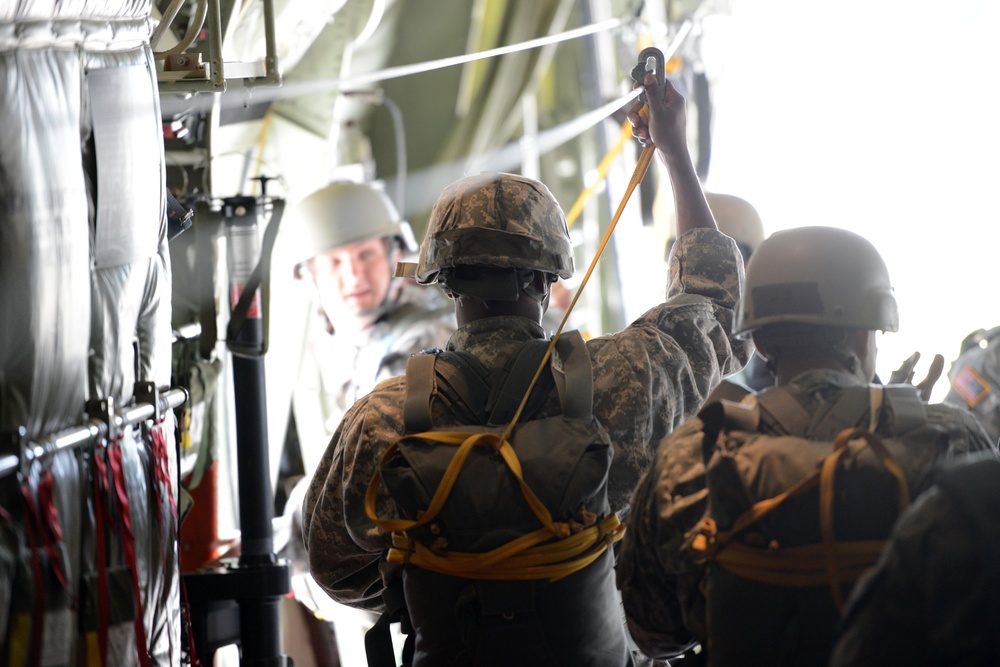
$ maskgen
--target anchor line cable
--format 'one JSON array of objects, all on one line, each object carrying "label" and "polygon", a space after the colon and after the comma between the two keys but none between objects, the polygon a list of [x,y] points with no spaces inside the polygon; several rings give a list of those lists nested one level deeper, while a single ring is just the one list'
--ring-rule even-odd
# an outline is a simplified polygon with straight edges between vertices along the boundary
[{"label": "anchor line cable", "polygon": [[[388,80],[523,51],[620,28],[629,21],[622,19],[614,18],[551,35],[478,52],[406,65],[391,67],[376,71],[335,78],[296,83],[279,87],[258,88],[253,91],[252,98],[254,103],[267,102],[337,89],[343,89],[370,83]],[[160,107],[168,114],[208,110],[212,106],[211,95],[199,95],[192,99],[163,98]],[[243,96],[222,95],[222,107],[244,106],[246,102]]]}]

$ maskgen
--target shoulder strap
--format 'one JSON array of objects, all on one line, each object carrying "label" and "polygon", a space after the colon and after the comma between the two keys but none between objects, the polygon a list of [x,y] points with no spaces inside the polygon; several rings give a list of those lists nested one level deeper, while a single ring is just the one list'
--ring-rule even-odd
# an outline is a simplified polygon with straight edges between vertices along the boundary
[{"label": "shoulder strap", "polygon": [[406,366],[406,377],[407,387],[403,411],[405,432],[422,432],[430,429],[432,424],[430,405],[430,401],[434,388],[434,382],[436,353],[423,353],[409,357]]},{"label": "shoulder strap", "polygon": [[592,416],[593,406],[593,373],[591,359],[583,337],[578,330],[572,330],[567,332],[563,332],[557,341],[551,363],[552,373],[564,415],[575,418],[588,419]]},{"label": "shoulder strap", "polygon": [[753,393],[751,389],[739,383],[724,379],[707,395],[703,403],[706,406],[715,401],[722,400],[738,403],[746,396]]},{"label": "shoulder strap", "polygon": [[[481,415],[490,392],[486,371],[482,364],[470,354],[460,351],[449,351],[433,350],[409,357],[406,365],[407,389],[403,408],[404,424],[407,433],[417,433],[433,429],[431,398],[436,395],[453,397],[464,404],[467,411],[473,415]],[[445,363],[438,363],[440,357]]]},{"label": "shoulder strap", "polygon": [[905,433],[920,427],[927,423],[925,404],[921,398],[917,389],[913,385],[903,384],[899,385],[884,385],[885,401],[891,406],[891,416],[892,420],[891,427],[893,433]]},{"label": "shoulder strap", "polygon": [[401,577],[397,577],[383,589],[382,597],[386,607],[376,622],[365,632],[364,642],[368,667],[396,667],[396,659],[389,626],[398,621],[401,625],[400,631],[406,636],[403,651],[403,664],[407,666],[412,658],[414,643],[414,635],[409,621]]},{"label": "shoulder strap", "polygon": [[[872,385],[867,387],[846,390],[827,412],[818,419],[806,410],[793,395],[782,387],[771,388],[756,395],[761,408],[762,422],[775,426],[783,432],[806,436],[815,439],[831,439],[844,428],[857,426],[859,421],[865,414],[876,415],[883,401],[891,406],[889,427],[893,434],[905,433],[926,424],[926,414],[918,392],[910,385]],[[873,396],[880,398],[873,405]]]},{"label": "shoulder strap", "polygon": [[[593,378],[591,361],[585,342],[578,330],[562,332],[556,343],[549,361],[550,375],[555,384],[563,415],[568,417],[587,419],[592,415],[593,401]],[[493,407],[489,423],[497,425],[510,423],[525,393],[538,368],[551,341],[537,339],[526,342],[515,360]],[[533,390],[533,398],[541,399],[550,392],[549,386],[540,379]]]},{"label": "shoulder strap", "polygon": [[513,359],[505,378],[494,386],[486,406],[489,416],[487,424],[500,425],[509,423],[513,417],[523,398],[524,394],[539,368],[549,344],[546,339],[533,339],[525,342],[518,353]]},{"label": "shoulder strap", "polygon": [[800,434],[807,433],[813,420],[813,415],[803,407],[796,397],[784,387],[771,387],[756,395],[757,402],[760,407],[761,417],[761,422],[771,430],[789,434]]}]

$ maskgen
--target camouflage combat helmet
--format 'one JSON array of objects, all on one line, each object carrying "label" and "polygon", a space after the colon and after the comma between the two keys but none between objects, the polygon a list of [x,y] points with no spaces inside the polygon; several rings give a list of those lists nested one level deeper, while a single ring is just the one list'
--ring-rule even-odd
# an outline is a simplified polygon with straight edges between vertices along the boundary
[{"label": "camouflage combat helmet", "polygon": [[762,242],[747,265],[745,286],[735,324],[735,332],[742,339],[758,328],[776,324],[795,323],[890,331],[898,330],[898,312],[886,265],[874,246],[860,235],[839,228],[814,226],[797,228],[776,232]]},{"label": "camouflage combat helmet", "polygon": [[292,259],[296,265],[320,254],[340,247],[378,237],[394,237],[402,248],[410,252],[416,251],[416,243],[410,225],[404,221],[384,191],[378,185],[344,181],[331,183],[308,196],[297,205],[292,215],[292,227],[285,232],[294,240],[295,250]]},{"label": "camouflage combat helmet", "polygon": [[510,173],[485,173],[461,179],[445,188],[433,207],[427,233],[421,246],[418,264],[400,265],[396,275],[410,275],[422,284],[446,283],[449,270],[465,266],[477,266],[519,270],[542,271],[565,279],[573,276],[574,266],[572,246],[564,214],[558,203],[545,185],[533,179]]}]

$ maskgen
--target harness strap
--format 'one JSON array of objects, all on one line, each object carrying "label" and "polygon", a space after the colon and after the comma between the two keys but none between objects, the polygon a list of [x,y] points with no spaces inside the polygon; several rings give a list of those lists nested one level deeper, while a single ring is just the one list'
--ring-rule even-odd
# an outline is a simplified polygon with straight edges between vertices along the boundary
[{"label": "harness strap", "polygon": [[703,403],[706,406],[714,402],[722,400],[738,403],[745,397],[753,393],[750,389],[738,383],[727,380],[722,380],[706,397]]},{"label": "harness strap", "polygon": [[[775,550],[755,549],[739,542],[732,542],[714,556],[713,560],[729,572],[746,579],[773,585],[793,587],[813,587],[825,585],[830,582],[828,567],[828,552],[825,545],[808,545]],[[877,560],[884,547],[885,541],[855,541],[835,544],[835,554],[840,572],[838,576],[840,582],[853,582]]]},{"label": "harness strap", "polygon": [[417,354],[408,358],[406,366],[407,392],[403,407],[404,421],[407,431],[414,430],[429,430],[432,426],[430,401],[436,390],[435,374],[434,370],[436,354]]},{"label": "harness strap", "polygon": [[[365,634],[364,642],[367,661],[369,667],[396,667],[396,660],[390,632],[391,623],[398,621],[403,622],[406,610],[406,604],[401,579],[395,579],[383,589],[382,596],[385,605],[385,609],[376,622]],[[411,642],[412,633],[404,627],[403,632],[408,635],[407,642]],[[408,663],[404,654],[404,665]]]},{"label": "harness strap", "polygon": [[548,346],[548,341],[543,339],[531,339],[524,343],[510,365],[504,381],[495,385],[497,389],[487,402],[486,409],[489,414],[487,425],[504,425],[511,421],[536,371],[543,362]]},{"label": "harness strap", "polygon": [[593,412],[593,373],[590,355],[581,333],[577,329],[564,333],[557,342],[552,357],[551,367],[563,414],[569,418],[590,419]]},{"label": "harness strap", "polygon": [[[433,428],[431,404],[433,398],[448,395],[457,396],[471,414],[481,417],[490,392],[490,387],[486,380],[487,372],[475,358],[462,351],[444,352],[437,351],[414,355],[408,358],[406,367],[407,391],[403,408],[404,426],[407,433],[427,431]],[[439,354],[446,354],[447,363],[437,364]],[[446,384],[451,391],[442,391],[438,382]]]},{"label": "harness strap", "polygon": [[[170,470],[170,462],[165,429],[166,416],[162,416],[151,426],[150,433],[152,463],[154,474],[153,488],[157,511],[158,526],[160,533],[157,537],[160,544],[160,554],[164,581],[169,581],[171,574],[171,561],[167,554],[174,555],[168,546],[174,544],[179,536],[179,526],[178,505],[174,496]],[[169,526],[164,518],[163,502],[166,502],[170,521]],[[174,648],[172,642],[169,647],[172,656]],[[192,661],[196,660],[192,654]]]},{"label": "harness strap", "polygon": [[913,389],[911,385],[887,385],[883,387],[886,402],[891,406],[893,433],[904,433],[915,429],[927,423],[925,405],[918,392]]},{"label": "harness strap", "polygon": [[[802,479],[781,494],[757,502],[736,520],[730,530],[720,532],[711,517],[704,519],[690,541],[690,548],[728,569],[731,564],[737,569],[732,572],[747,579],[780,585],[817,586],[817,573],[821,564],[824,575],[822,582],[829,583],[834,602],[840,610],[842,604],[840,584],[855,579],[854,569],[861,563],[866,567],[875,563],[885,541],[837,542],[833,527],[834,481],[838,463],[844,455],[855,457],[866,447],[870,447],[883,465],[898,482],[898,511],[901,515],[909,505],[909,493],[905,474],[876,434],[857,428],[847,428],[837,436],[833,452],[825,458],[820,469]],[[819,516],[822,544],[784,549],[755,549],[734,541],[737,535],[769,514],[787,500],[801,495],[819,485]],[[784,579],[776,573],[788,568],[793,573]],[[721,555],[732,549],[729,555]]]},{"label": "harness strap", "polygon": [[756,395],[757,402],[762,414],[761,420],[768,426],[778,431],[787,434],[808,433],[814,416],[784,387],[772,387]]},{"label": "harness strap", "polygon": [[[49,558],[49,564],[59,583],[68,594],[73,595],[62,561],[61,555],[55,546],[62,541],[62,530],[60,525],[58,511],[53,498],[54,479],[50,470],[44,470],[40,476],[37,489],[38,503],[36,518],[36,527],[43,546]],[[75,607],[75,601],[70,603]]]},{"label": "harness strap", "polygon": [[395,564],[408,564],[448,575],[472,579],[512,581],[517,580],[544,580],[555,581],[587,567],[605,552],[609,546],[623,538],[625,527],[615,514],[610,514],[600,522],[563,539],[554,540],[550,531],[540,529],[487,552],[475,553],[454,552],[428,547],[398,531],[392,534],[392,546],[388,555],[388,562]]}]

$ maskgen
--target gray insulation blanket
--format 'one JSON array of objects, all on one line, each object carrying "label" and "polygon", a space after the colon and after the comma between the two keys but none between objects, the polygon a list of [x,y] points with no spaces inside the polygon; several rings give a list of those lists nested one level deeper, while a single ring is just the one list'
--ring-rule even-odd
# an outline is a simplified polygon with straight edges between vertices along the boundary
[{"label": "gray insulation blanket", "polygon": [[[0,434],[25,430],[24,441],[40,442],[53,433],[82,424],[87,399],[112,398],[118,407],[131,402],[136,381],[150,381],[162,388],[170,383],[171,304],[170,265],[164,209],[164,160],[155,66],[149,43],[151,5],[149,1],[81,0],[66,2],[0,2]],[[149,436],[136,430],[119,441],[135,539],[146,640],[154,664],[170,665],[179,662],[179,577],[175,527],[167,502],[166,488],[156,482]],[[61,518],[66,569],[75,593],[96,568],[92,481],[94,445],[74,452],[45,457],[34,465],[47,467],[55,479],[55,505]],[[9,621],[20,517],[16,511],[0,542],[0,619]],[[0,502],[16,510],[17,490],[12,476],[0,480]],[[113,567],[121,557],[119,538],[112,535],[107,556]],[[67,651],[74,661],[82,649],[82,637],[71,634]],[[0,438],[0,453],[21,453],[11,438]],[[169,451],[173,452],[173,420],[169,413],[164,424]],[[176,479],[171,471],[170,485],[176,499]],[[38,472],[33,468],[25,478],[31,484]],[[0,623],[0,641],[9,626]]]}]

